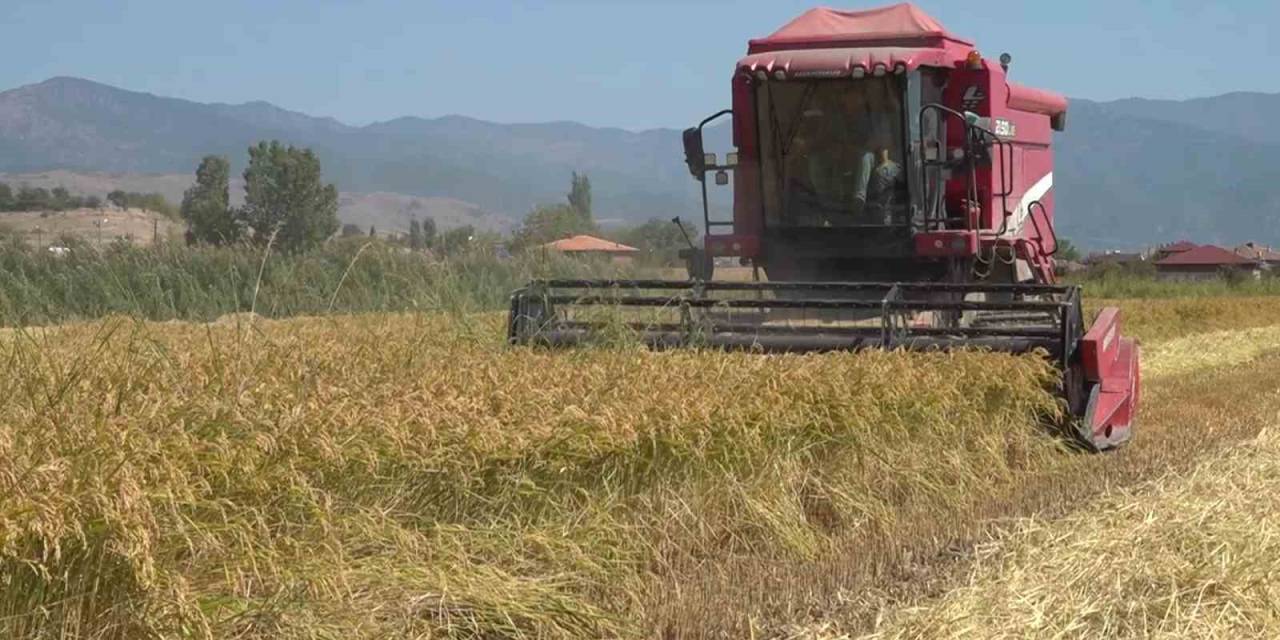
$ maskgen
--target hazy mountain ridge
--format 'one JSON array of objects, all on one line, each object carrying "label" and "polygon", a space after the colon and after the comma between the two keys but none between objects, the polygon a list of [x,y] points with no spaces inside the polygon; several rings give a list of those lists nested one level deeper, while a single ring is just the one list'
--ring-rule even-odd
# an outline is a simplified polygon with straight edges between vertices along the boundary
[{"label": "hazy mountain ridge", "polygon": [[1270,94],[1255,92],[1234,92],[1212,97],[1183,100],[1163,100],[1140,98],[1132,98],[1102,103],[1097,103],[1112,113],[1191,126],[1198,129],[1227,134],[1253,141],[1273,143],[1280,143],[1280,131],[1275,122],[1275,114],[1280,113],[1280,94]]},{"label": "hazy mountain ridge", "polygon": [[[59,168],[95,172],[191,173],[202,154],[228,155],[238,170],[244,163],[246,147],[259,139],[274,138],[314,148],[324,161],[326,173],[343,191],[443,198],[516,219],[536,203],[562,201],[571,170],[586,171],[592,178],[597,213],[601,218],[700,217],[696,184],[684,168],[677,129],[633,131],[572,123],[499,124],[456,115],[437,118],[404,117],[360,127],[283,109],[267,103],[206,104],[133,92],[74,78],[58,78],[0,93],[0,172],[31,172]],[[1073,101],[1068,130],[1057,136],[1056,188],[1061,233],[1095,247],[1131,246],[1184,237],[1226,243],[1251,240],[1280,244],[1280,180],[1280,133],[1270,126],[1269,115],[1280,109],[1280,95],[1240,93],[1186,101],[1130,99],[1111,102]],[[725,151],[729,128],[720,126],[709,131],[708,151]]]}]

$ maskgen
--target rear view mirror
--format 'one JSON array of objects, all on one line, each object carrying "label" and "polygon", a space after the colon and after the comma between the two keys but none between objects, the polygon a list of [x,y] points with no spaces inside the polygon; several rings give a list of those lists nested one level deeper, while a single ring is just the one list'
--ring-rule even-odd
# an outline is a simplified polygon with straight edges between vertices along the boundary
[{"label": "rear view mirror", "polygon": [[701,132],[697,127],[686,129],[683,133],[683,143],[686,163],[691,174],[699,181],[703,181],[706,168]]}]

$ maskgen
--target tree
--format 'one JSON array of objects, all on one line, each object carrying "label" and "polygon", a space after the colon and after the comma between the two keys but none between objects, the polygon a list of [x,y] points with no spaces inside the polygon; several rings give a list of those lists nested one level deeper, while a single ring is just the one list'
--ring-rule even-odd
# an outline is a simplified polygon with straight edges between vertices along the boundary
[{"label": "tree", "polygon": [[371,225],[369,229],[369,237],[376,237],[376,229],[374,225]]},{"label": "tree", "polygon": [[586,221],[592,221],[592,198],[590,181],[586,174],[580,175],[573,171],[571,179],[571,187],[568,197],[569,206]]},{"label": "tree", "polygon": [[51,207],[51,195],[46,189],[23,186],[19,188],[16,200],[16,209],[19,211],[35,211],[46,210]]},{"label": "tree", "polygon": [[8,184],[0,183],[0,211],[12,211],[16,204],[12,188]]},{"label": "tree", "polygon": [[102,208],[102,199],[95,195],[93,196],[88,196],[84,201],[84,206],[88,208],[94,209],[98,209]]},{"label": "tree", "polygon": [[678,226],[674,221],[653,218],[640,225],[617,234],[620,242],[640,249],[643,259],[654,264],[667,265],[676,263],[679,259],[678,252],[689,247],[691,240],[697,247],[698,230],[693,225],[683,222]]},{"label": "tree", "polygon": [[230,166],[227,159],[212,155],[204,157],[196,171],[196,183],[185,191],[180,210],[181,216],[187,223],[191,239],[197,242],[218,245],[233,243],[239,239],[242,229],[235,213],[230,206],[229,195],[229,176]]},{"label": "tree", "polygon": [[444,253],[449,254],[458,253],[464,251],[470,247],[476,235],[474,227],[470,225],[450,229],[442,234],[440,240],[440,248]]},{"label": "tree", "polygon": [[359,225],[351,223],[342,224],[340,235],[341,237],[346,238],[358,236],[362,236],[364,232]]},{"label": "tree", "polygon": [[253,231],[255,241],[265,243],[274,233],[277,245],[287,251],[304,251],[317,246],[338,231],[338,194],[335,186],[322,184],[320,159],[310,150],[286,146],[277,141],[264,141],[249,149],[249,164],[244,173],[246,198],[241,217]]},{"label": "tree", "polygon": [[421,230],[423,246],[429,248],[434,246],[437,238],[437,227],[434,219],[430,217],[425,217],[421,223]]},{"label": "tree", "polygon": [[131,192],[126,194],[126,201],[129,207],[138,208],[162,214],[171,218],[176,218],[180,216],[180,210],[171,203],[161,193],[135,193]]},{"label": "tree", "polygon": [[596,225],[589,218],[585,218],[574,208],[564,205],[538,206],[526,216],[515,236],[514,245],[520,248],[533,247],[574,235],[597,233]]},{"label": "tree", "polygon": [[52,189],[50,196],[50,207],[60,211],[75,207],[79,203],[72,200],[78,200],[73,198],[65,187],[59,186]]},{"label": "tree", "polygon": [[118,189],[110,192],[107,196],[107,201],[114,206],[121,209],[127,208],[128,204],[128,198],[126,192]]},{"label": "tree", "polygon": [[416,251],[421,251],[424,247],[421,225],[416,217],[411,218],[409,229],[409,245],[411,250]]},{"label": "tree", "polygon": [[1081,253],[1077,247],[1066,238],[1059,238],[1057,242],[1057,251],[1055,257],[1060,260],[1073,261],[1080,261],[1082,257]]}]

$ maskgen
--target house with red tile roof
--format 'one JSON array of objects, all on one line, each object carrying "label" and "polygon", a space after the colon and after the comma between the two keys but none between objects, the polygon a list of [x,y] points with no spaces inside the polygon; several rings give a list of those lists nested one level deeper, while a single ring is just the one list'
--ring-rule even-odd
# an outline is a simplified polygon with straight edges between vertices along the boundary
[{"label": "house with red tile roof", "polygon": [[1186,240],[1182,240],[1173,243],[1157,246],[1152,252],[1153,259],[1157,261],[1170,256],[1194,249],[1199,245]]},{"label": "house with red tile roof", "polygon": [[1247,242],[1238,246],[1233,250],[1236,254],[1251,260],[1259,261],[1269,268],[1274,268],[1280,265],[1280,253],[1270,247],[1252,242]]},{"label": "house with red tile roof", "polygon": [[578,235],[558,240],[542,245],[544,250],[579,256],[604,256],[620,262],[630,261],[639,251],[637,248],[612,241],[588,235]]},{"label": "house with red tile roof", "polygon": [[1255,278],[1260,277],[1262,266],[1260,261],[1242,256],[1233,251],[1213,245],[1201,245],[1190,249],[1174,253],[1154,262],[1158,273],[1161,278],[1177,280],[1200,280],[1220,278],[1228,275],[1237,274]]}]

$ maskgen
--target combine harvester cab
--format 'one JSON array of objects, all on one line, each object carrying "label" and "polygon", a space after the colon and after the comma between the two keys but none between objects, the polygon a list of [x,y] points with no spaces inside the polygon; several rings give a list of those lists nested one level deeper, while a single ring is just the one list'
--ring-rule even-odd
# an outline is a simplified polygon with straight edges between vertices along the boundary
[{"label": "combine harvester cab", "polygon": [[[1093,450],[1111,449],[1128,439],[1138,399],[1139,351],[1133,340],[1122,337],[1119,311],[1105,308],[1089,328],[1084,325],[1079,288],[1056,283],[1052,132],[1065,130],[1068,103],[1061,95],[1009,82],[1010,55],[994,63],[910,3],[865,11],[809,10],[767,37],[751,41],[731,77],[732,105],[684,132],[685,163],[702,188],[704,235],[685,251],[689,281],[544,280],[531,283],[513,295],[507,337],[514,344],[575,345],[622,327],[654,348],[711,347],[779,352],[808,352],[872,348],[929,350],[974,347],[1014,353],[1046,352],[1062,370],[1061,394],[1075,419],[1077,438]],[[722,157],[704,151],[703,129],[729,116],[734,150]],[[713,220],[708,202],[708,176],[733,190],[732,218]],[[714,281],[715,264],[730,259],[752,268],[753,282]]]}]

